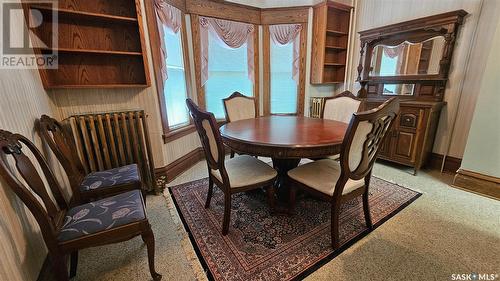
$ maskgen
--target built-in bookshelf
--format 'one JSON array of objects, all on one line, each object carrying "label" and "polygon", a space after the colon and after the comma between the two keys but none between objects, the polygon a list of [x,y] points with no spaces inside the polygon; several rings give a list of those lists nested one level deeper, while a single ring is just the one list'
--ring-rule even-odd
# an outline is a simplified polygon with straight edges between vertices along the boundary
[{"label": "built-in bookshelf", "polygon": [[346,69],[347,54],[350,22],[352,7],[331,1],[326,1],[319,4],[314,7],[313,43],[312,50],[311,79],[311,83],[316,84],[341,83],[344,82]]},{"label": "built-in bookshelf", "polygon": [[[140,7],[138,0],[59,0],[56,7],[45,4],[25,5],[25,10],[33,9],[38,10],[43,17],[42,24],[37,28],[33,29],[34,35],[44,42],[52,42],[51,37],[57,34],[57,46],[35,46],[35,54],[49,54],[57,51],[58,68],[54,69],[39,69],[45,89],[64,88],[109,88],[132,87],[146,87],[150,86]],[[57,20],[57,33],[53,32],[53,23]]]}]

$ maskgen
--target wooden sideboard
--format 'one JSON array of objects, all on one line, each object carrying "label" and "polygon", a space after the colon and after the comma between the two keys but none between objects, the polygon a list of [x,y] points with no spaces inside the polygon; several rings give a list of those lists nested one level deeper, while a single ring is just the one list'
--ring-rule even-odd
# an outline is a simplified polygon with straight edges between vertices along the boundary
[{"label": "wooden sideboard", "polygon": [[[445,102],[418,101],[415,100],[411,101],[400,101],[400,112],[396,120],[394,125],[384,143],[378,158],[409,166],[414,168],[414,175],[416,175],[418,170],[425,164],[432,151],[440,114],[442,108],[445,104]],[[384,100],[365,100],[363,106],[366,110],[374,108],[381,104]]]}]

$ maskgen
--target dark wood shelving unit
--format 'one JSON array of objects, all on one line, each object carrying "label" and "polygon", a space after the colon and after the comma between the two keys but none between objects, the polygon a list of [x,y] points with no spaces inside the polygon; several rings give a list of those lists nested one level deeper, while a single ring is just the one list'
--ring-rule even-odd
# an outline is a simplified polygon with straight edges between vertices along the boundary
[{"label": "dark wood shelving unit", "polygon": [[316,84],[320,84],[343,83],[345,76],[350,22],[352,7],[331,1],[326,1],[314,6],[313,40],[311,74],[311,83]]},{"label": "dark wood shelving unit", "polygon": [[48,89],[69,88],[117,88],[146,87],[150,86],[140,7],[138,0],[59,0],[56,7],[45,5],[26,5],[24,9],[37,9],[44,15],[42,25],[34,30],[34,34],[44,42],[51,42],[53,14],[57,12],[58,30],[58,46],[45,46],[34,49],[37,54],[48,54],[56,52],[58,65],[58,69],[39,69],[44,87]]}]

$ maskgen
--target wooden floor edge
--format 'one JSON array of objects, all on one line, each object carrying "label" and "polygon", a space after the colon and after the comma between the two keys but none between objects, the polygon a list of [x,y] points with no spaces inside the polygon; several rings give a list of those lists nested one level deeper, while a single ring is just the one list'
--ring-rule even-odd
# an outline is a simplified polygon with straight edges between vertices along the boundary
[{"label": "wooden floor edge", "polygon": [[494,199],[500,200],[500,178],[495,177],[483,174],[462,169],[459,169],[456,174],[454,178],[452,186],[459,189],[468,191]]}]

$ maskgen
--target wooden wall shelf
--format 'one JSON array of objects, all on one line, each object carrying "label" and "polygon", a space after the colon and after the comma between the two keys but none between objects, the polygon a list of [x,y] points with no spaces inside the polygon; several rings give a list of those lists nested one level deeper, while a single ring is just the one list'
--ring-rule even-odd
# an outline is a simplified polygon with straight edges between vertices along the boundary
[{"label": "wooden wall shelf", "polygon": [[311,83],[316,84],[332,84],[344,82],[346,68],[348,44],[352,7],[341,4],[331,1],[326,1],[314,6],[313,33],[313,39],[311,73]]},{"label": "wooden wall shelf", "polygon": [[58,46],[47,46],[35,48],[36,54],[49,54],[57,51],[58,69],[39,69],[44,87],[48,89],[69,88],[113,88],[148,87],[150,84],[139,0],[117,0],[113,1],[101,0],[60,0],[57,7],[42,5],[31,5],[24,7],[38,10],[44,15],[42,25],[34,30],[34,34],[46,42],[51,42],[52,31],[53,13],[57,13],[58,19]]}]

